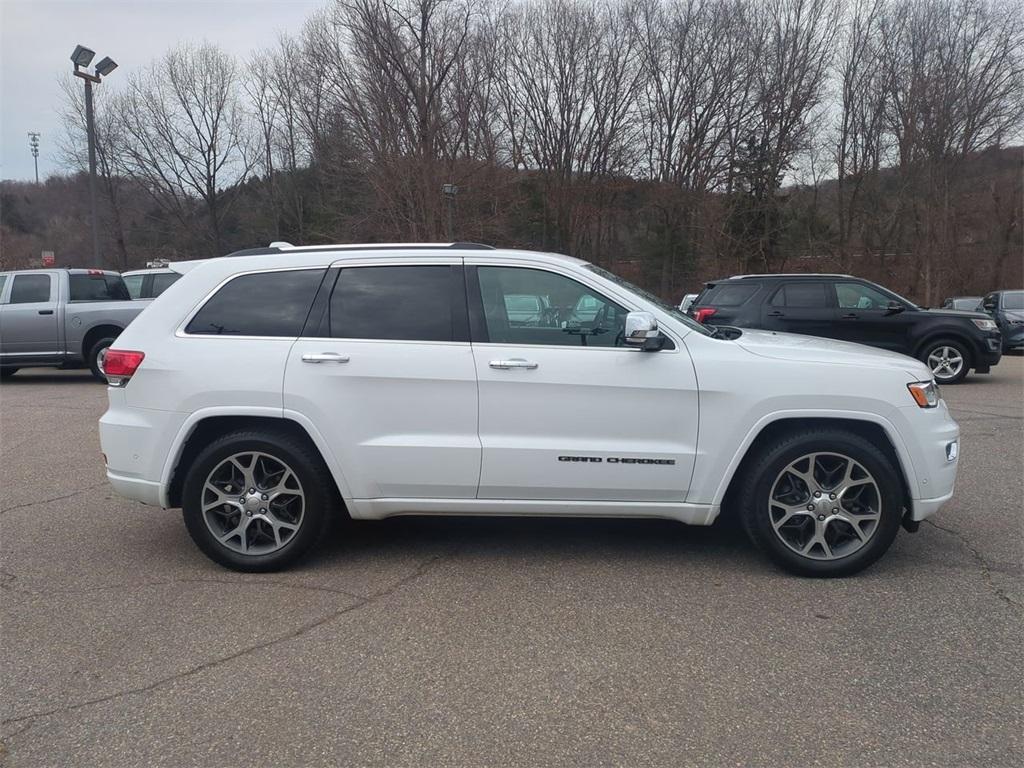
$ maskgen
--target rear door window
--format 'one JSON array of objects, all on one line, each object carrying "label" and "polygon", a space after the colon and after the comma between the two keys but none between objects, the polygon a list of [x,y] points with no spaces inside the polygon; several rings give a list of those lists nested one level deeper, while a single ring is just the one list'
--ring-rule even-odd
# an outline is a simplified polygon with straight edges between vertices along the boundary
[{"label": "rear door window", "polygon": [[20,274],[14,276],[9,303],[14,304],[49,302],[51,293],[51,275],[45,274],[34,275],[30,274]]},{"label": "rear door window", "polygon": [[129,300],[131,296],[123,280],[120,275],[96,274],[71,274],[69,278],[70,290],[70,301],[75,302],[100,301],[112,301]]},{"label": "rear door window", "polygon": [[726,283],[720,283],[706,289],[693,305],[700,306],[729,307],[739,306],[745,303],[756,293],[760,286],[756,284]]},{"label": "rear door window", "polygon": [[421,341],[451,341],[455,339],[455,331],[460,312],[465,325],[464,289],[460,272],[447,265],[425,265],[417,266],[346,267],[340,270],[329,302],[327,322],[330,336],[336,338]]},{"label": "rear door window", "polygon": [[326,269],[309,269],[266,272],[238,276],[219,289],[194,316],[185,329],[187,334],[260,336],[265,337],[297,337],[300,333]]},{"label": "rear door window", "polygon": [[771,301],[772,306],[783,306],[795,308],[824,308],[830,305],[826,284],[815,282],[796,282],[785,284],[778,289]]}]

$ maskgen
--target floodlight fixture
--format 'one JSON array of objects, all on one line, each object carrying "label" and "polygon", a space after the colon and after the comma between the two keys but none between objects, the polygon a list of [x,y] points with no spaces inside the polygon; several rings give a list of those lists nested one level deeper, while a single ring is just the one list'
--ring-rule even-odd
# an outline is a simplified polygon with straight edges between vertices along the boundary
[{"label": "floodlight fixture", "polygon": [[109,57],[105,57],[96,65],[95,70],[96,74],[102,76],[108,76],[118,65]]},{"label": "floodlight fixture", "polygon": [[87,67],[91,62],[95,55],[95,51],[79,44],[74,50],[71,56],[71,60],[75,65],[77,67]]}]

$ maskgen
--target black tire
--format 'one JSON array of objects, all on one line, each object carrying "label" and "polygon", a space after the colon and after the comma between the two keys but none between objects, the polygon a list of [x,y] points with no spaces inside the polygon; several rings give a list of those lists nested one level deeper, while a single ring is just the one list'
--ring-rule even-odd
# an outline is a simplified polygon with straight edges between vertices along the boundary
[{"label": "black tire", "polygon": [[[183,487],[182,500],[183,518],[191,538],[211,560],[230,569],[247,572],[268,572],[284,569],[308,552],[319,540],[336,506],[336,492],[329,471],[315,448],[288,433],[269,430],[242,430],[227,434],[215,440],[202,450],[189,467]],[[267,554],[245,554],[235,551],[217,540],[204,519],[202,511],[203,490],[209,475],[230,456],[247,451],[259,452],[284,462],[296,475],[305,498],[303,513],[298,529],[281,548]]]},{"label": "black tire", "polygon": [[954,375],[947,375],[933,371],[936,382],[941,385],[951,385],[960,383],[968,375],[973,363],[971,355],[966,344],[958,340],[950,338],[945,338],[929,342],[922,349],[919,355],[919,359],[932,369],[928,358],[937,350],[947,348],[956,350],[963,362],[959,370]]},{"label": "black tire", "polygon": [[[837,428],[820,428],[808,432],[785,435],[760,448],[747,464],[736,496],[743,525],[752,542],[782,568],[795,574],[814,577],[840,577],[854,574],[870,566],[889,549],[899,529],[904,511],[904,495],[900,478],[892,458],[881,449],[859,435]],[[849,555],[830,560],[821,560],[801,555],[785,544],[773,528],[769,503],[774,483],[785,468],[805,455],[815,452],[838,454],[851,458],[869,472],[876,483],[880,499],[880,514],[877,526],[866,542]]]},{"label": "black tire", "polygon": [[16,367],[5,367],[0,369],[0,380],[5,380],[13,376],[20,369]]},{"label": "black tire", "polygon": [[112,345],[117,337],[104,337],[99,340],[93,345],[88,353],[87,362],[94,378],[100,382],[106,384],[107,380],[100,368],[100,354]]}]

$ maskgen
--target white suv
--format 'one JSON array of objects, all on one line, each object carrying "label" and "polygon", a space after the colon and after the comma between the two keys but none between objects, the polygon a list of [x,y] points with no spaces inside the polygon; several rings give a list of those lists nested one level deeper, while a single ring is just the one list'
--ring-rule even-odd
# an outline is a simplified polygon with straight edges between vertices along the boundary
[{"label": "white suv", "polygon": [[658,517],[709,526],[723,508],[734,508],[753,541],[781,566],[806,575],[833,576],[854,573],[883,555],[902,524],[911,531],[952,496],[960,433],[922,362],[850,343],[763,331],[706,328],[605,270],[571,257],[466,244],[291,247],[285,244],[206,261],[173,265],[185,274],[126,329],[106,356],[110,406],[99,424],[108,477],[118,493],[149,504],[182,509],[189,534],[210,558],[232,569],[266,572],[289,564],[313,546],[331,515],[373,520],[399,514],[616,516]]}]

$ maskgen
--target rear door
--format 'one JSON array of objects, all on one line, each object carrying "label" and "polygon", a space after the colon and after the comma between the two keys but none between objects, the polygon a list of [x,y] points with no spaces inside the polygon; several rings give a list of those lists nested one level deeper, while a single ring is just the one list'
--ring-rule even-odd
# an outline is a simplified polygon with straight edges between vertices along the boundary
[{"label": "rear door", "polygon": [[46,362],[63,358],[58,323],[58,282],[55,274],[47,272],[14,274],[8,278],[11,282],[7,296],[7,303],[0,308],[0,357],[8,361],[25,359]]},{"label": "rear door", "polygon": [[332,270],[305,331],[290,352],[284,383],[284,409],[300,412],[316,424],[342,468],[352,495],[358,499],[407,498],[474,498],[480,473],[480,444],[477,432],[477,382],[469,339],[462,263],[457,257],[359,262],[347,260]]},{"label": "rear door", "polygon": [[836,337],[835,325],[836,311],[833,293],[830,286],[824,281],[793,281],[780,284],[761,307],[763,329],[823,337]]}]

